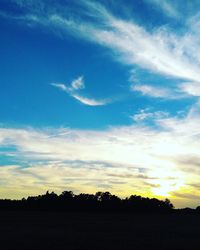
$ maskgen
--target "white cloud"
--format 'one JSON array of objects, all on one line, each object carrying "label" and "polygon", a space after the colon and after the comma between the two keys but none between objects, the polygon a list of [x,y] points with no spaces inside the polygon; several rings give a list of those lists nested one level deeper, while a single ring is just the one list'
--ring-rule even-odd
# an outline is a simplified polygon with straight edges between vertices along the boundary
[{"label": "white cloud", "polygon": [[91,1],[84,3],[84,7],[88,10],[83,13],[93,18],[96,22],[86,22],[81,19],[81,13],[78,21],[69,16],[59,15],[59,13],[53,14],[48,13],[36,22],[50,27],[56,31],[62,31],[94,42],[107,47],[113,50],[116,56],[116,59],[133,66],[136,64],[145,69],[161,74],[182,79],[199,82],[200,76],[199,69],[200,61],[200,57],[198,52],[200,47],[197,37],[197,34],[195,34],[188,29],[183,35],[177,35],[166,28],[159,28],[151,32],[133,22],[114,17],[110,12],[101,5]]},{"label": "white cloud", "polygon": [[[55,27],[60,28],[65,32],[70,32],[74,35],[94,42],[111,49],[114,53],[116,60],[133,66],[137,65],[152,72],[179,79],[183,79],[200,84],[200,74],[199,70],[200,62],[200,54],[197,52],[200,51],[199,37],[196,32],[195,34],[189,30],[182,35],[178,35],[165,28],[159,28],[151,32],[131,21],[126,21],[115,17],[102,6],[98,4],[98,11],[92,13],[94,18],[98,19],[98,24],[86,23],[83,21],[80,23],[72,19],[66,19],[58,15],[50,16],[48,21],[50,25],[55,25]],[[156,92],[159,97],[167,97],[165,91],[158,88]],[[90,4],[88,12],[93,10],[95,5],[94,3],[91,8]]]},{"label": "white cloud", "polygon": [[83,81],[83,76],[81,76],[75,79],[71,82],[70,86],[66,86],[65,84],[59,83],[51,83],[52,86],[56,87],[69,94],[69,95],[77,100],[83,104],[90,106],[102,106],[107,104],[113,101],[110,99],[100,99],[100,100],[92,98],[89,98],[79,94],[79,92],[80,90],[85,88],[84,79]]},{"label": "white cloud", "polygon": [[[187,21],[188,26],[192,31],[194,36],[195,33],[197,36],[198,37],[200,25],[200,11],[198,11],[195,15],[191,16]],[[197,53],[199,53],[198,50]]]},{"label": "white cloud", "polygon": [[134,84],[131,86],[131,90],[134,91],[140,92],[143,95],[152,97],[157,98],[169,98],[167,99],[174,98],[178,98],[174,94],[170,89],[161,87],[157,87],[150,85],[142,85]]},{"label": "white cloud", "polygon": [[140,122],[151,119],[158,121],[157,120],[165,118],[169,116],[169,113],[168,112],[160,111],[150,112],[149,109],[141,109],[143,110],[139,110],[141,111],[137,113],[130,117],[131,118],[135,121],[138,122]]},{"label": "white cloud", "polygon": [[[182,189],[186,183],[197,183],[199,180],[198,167],[195,160],[199,158],[200,138],[200,116],[193,111],[197,108],[193,107],[187,116],[182,118],[176,117],[167,117],[162,113],[147,114],[147,116],[151,116],[155,123],[160,129],[151,128],[146,125],[137,123],[136,125],[111,128],[104,131],[86,130],[60,129],[35,130],[33,129],[12,129],[0,128],[0,139],[1,147],[12,145],[16,147],[16,156],[26,162],[32,162],[31,173],[40,176],[42,183],[45,178],[44,185],[48,186],[48,182],[63,186],[65,181],[59,181],[61,177],[60,173],[66,168],[66,177],[78,177],[78,171],[86,179],[95,180],[87,186],[97,190],[97,185],[105,179],[108,185],[109,181],[106,176],[111,176],[117,174],[120,182],[120,175],[125,173],[131,177],[126,180],[126,188],[127,192],[138,193],[144,188],[141,177],[139,174],[141,170],[145,175],[145,180],[149,183],[148,192],[154,194],[170,194],[171,190],[181,193]],[[75,184],[69,180],[69,185],[75,186],[84,184],[83,180]],[[136,184],[137,188],[131,187],[132,183]],[[40,168],[41,162],[47,162]],[[96,181],[97,177],[101,176],[100,181]],[[186,164],[182,162],[183,158]],[[193,192],[192,189],[187,192]]]},{"label": "white cloud", "polygon": [[60,89],[66,92],[70,91],[69,90],[67,86],[61,83],[51,83],[51,85]]},{"label": "white cloud", "polygon": [[161,9],[166,16],[169,16],[174,18],[178,18],[180,17],[180,13],[177,10],[175,6],[174,0],[172,5],[168,0],[145,0],[148,2],[155,5]]},{"label": "white cloud", "polygon": [[85,87],[84,83],[83,76],[81,76],[76,79],[72,81],[71,85],[74,90],[84,89]]},{"label": "white cloud", "polygon": [[71,96],[75,98],[77,100],[86,105],[93,106],[102,106],[107,104],[111,102],[111,100],[107,99],[102,100],[98,100],[84,97],[80,95],[76,94],[71,94]]},{"label": "white cloud", "polygon": [[[27,21],[31,21],[49,28],[64,36],[70,34],[90,41],[106,47],[112,50],[116,59],[121,62],[130,65],[134,68],[137,65],[142,68],[155,73],[174,78],[181,79],[200,84],[200,73],[199,69],[200,63],[200,54],[199,33],[196,28],[197,18],[190,19],[185,27],[185,33],[179,34],[165,27],[156,28],[152,31],[148,31],[145,27],[140,26],[133,21],[124,20],[116,17],[103,6],[99,3],[90,1],[80,1],[82,8],[73,15],[66,14],[74,11],[63,13],[59,7],[55,13],[54,7],[44,15],[42,8],[24,17]],[[148,0],[158,5],[167,13],[175,16],[177,14],[173,4],[172,6],[169,1]],[[87,23],[83,17],[90,17]]]},{"label": "white cloud", "polygon": [[199,97],[200,95],[200,84],[197,82],[186,82],[181,84],[180,83],[179,87],[181,91],[187,93],[188,95],[195,96]]},{"label": "white cloud", "polygon": [[[61,192],[67,188],[75,191],[84,192],[88,192],[88,185],[90,185],[89,189],[93,192],[95,187],[97,190],[99,183],[109,184],[110,182],[119,180],[119,178],[114,178],[110,176],[113,173],[112,168],[104,166],[105,165],[99,163],[75,162],[64,163],[58,162],[48,162],[44,163],[40,163],[34,164],[22,169],[20,165],[0,165],[0,193],[1,197],[12,198],[16,198],[16,196],[20,198],[24,196],[40,194],[48,190],[52,190],[57,192]],[[122,172],[116,171],[120,174]]]},{"label": "white cloud", "polygon": [[[175,35],[171,34],[164,30],[155,32],[151,34],[146,31],[141,27],[138,26],[133,23],[129,23],[121,20],[114,19],[110,26],[112,27],[112,31],[97,31],[96,33],[97,41],[115,50],[120,53],[121,57],[125,63],[132,64],[137,64],[141,67],[161,74],[170,76],[178,78],[189,79],[195,81],[199,81],[200,74],[198,68],[200,58],[196,59],[196,61],[192,60],[190,56],[184,56],[185,50],[181,41],[182,38],[175,37]],[[196,44],[196,49],[199,48]]]}]

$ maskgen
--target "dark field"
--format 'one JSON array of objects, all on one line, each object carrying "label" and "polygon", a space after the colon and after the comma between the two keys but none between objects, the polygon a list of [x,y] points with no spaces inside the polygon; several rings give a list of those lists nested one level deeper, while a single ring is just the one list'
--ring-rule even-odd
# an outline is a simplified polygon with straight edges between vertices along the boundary
[{"label": "dark field", "polygon": [[23,212],[4,212],[0,211],[0,249],[36,250],[53,249],[57,250],[61,249],[78,250],[89,250],[120,249],[144,250],[181,249],[200,249],[200,215],[193,215],[169,214],[161,215],[133,215],[123,214],[67,213]]}]

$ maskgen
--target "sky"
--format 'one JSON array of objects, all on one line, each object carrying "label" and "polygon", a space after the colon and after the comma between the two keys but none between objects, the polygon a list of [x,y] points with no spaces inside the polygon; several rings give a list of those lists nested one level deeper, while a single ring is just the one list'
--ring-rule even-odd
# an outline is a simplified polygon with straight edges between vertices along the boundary
[{"label": "sky", "polygon": [[0,0],[0,7],[0,191],[0,198],[8,198],[17,199],[50,191],[60,193],[65,190],[71,190],[75,193],[94,193],[98,191],[108,191],[121,197],[125,197],[134,194],[162,199],[169,198],[176,207],[195,207],[199,205],[200,197],[200,54],[200,2],[196,0],[184,0],[184,6],[182,0],[73,0]]}]

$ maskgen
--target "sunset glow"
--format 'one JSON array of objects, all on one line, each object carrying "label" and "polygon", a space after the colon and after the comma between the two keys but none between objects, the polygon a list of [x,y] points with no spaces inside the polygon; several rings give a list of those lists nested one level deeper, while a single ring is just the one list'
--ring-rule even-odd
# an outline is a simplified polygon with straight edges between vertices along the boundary
[{"label": "sunset glow", "polygon": [[71,190],[75,193],[94,193],[98,191],[108,191],[123,197],[133,194],[170,199],[176,207],[195,206],[199,205],[200,191],[200,69],[200,36],[199,32],[200,22],[200,2],[186,0],[184,6],[181,1],[134,0],[126,2],[119,0],[114,1],[96,0],[84,0],[54,1],[50,4],[43,0],[1,0],[0,5],[0,26],[2,34],[0,41],[0,190],[0,198],[20,198],[43,193],[48,190],[60,193],[65,190]]}]

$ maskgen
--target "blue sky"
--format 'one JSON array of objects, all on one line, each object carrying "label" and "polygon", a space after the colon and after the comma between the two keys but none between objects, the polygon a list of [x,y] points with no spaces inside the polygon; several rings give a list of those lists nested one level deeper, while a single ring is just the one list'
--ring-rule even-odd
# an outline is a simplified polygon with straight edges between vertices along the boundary
[{"label": "blue sky", "polygon": [[0,173],[0,196],[5,197],[20,197],[32,194],[37,194],[48,189],[60,192],[65,189],[71,189],[75,192],[94,192],[98,190],[108,190],[122,196],[134,193],[149,196],[168,197],[178,206],[198,206],[199,160],[200,155],[198,151],[200,122],[199,107],[200,85],[200,45],[199,41],[200,13],[200,1],[183,1],[157,0],[76,1],[68,0],[49,1],[39,0],[2,0],[0,4],[0,26],[2,35],[0,41]]}]

